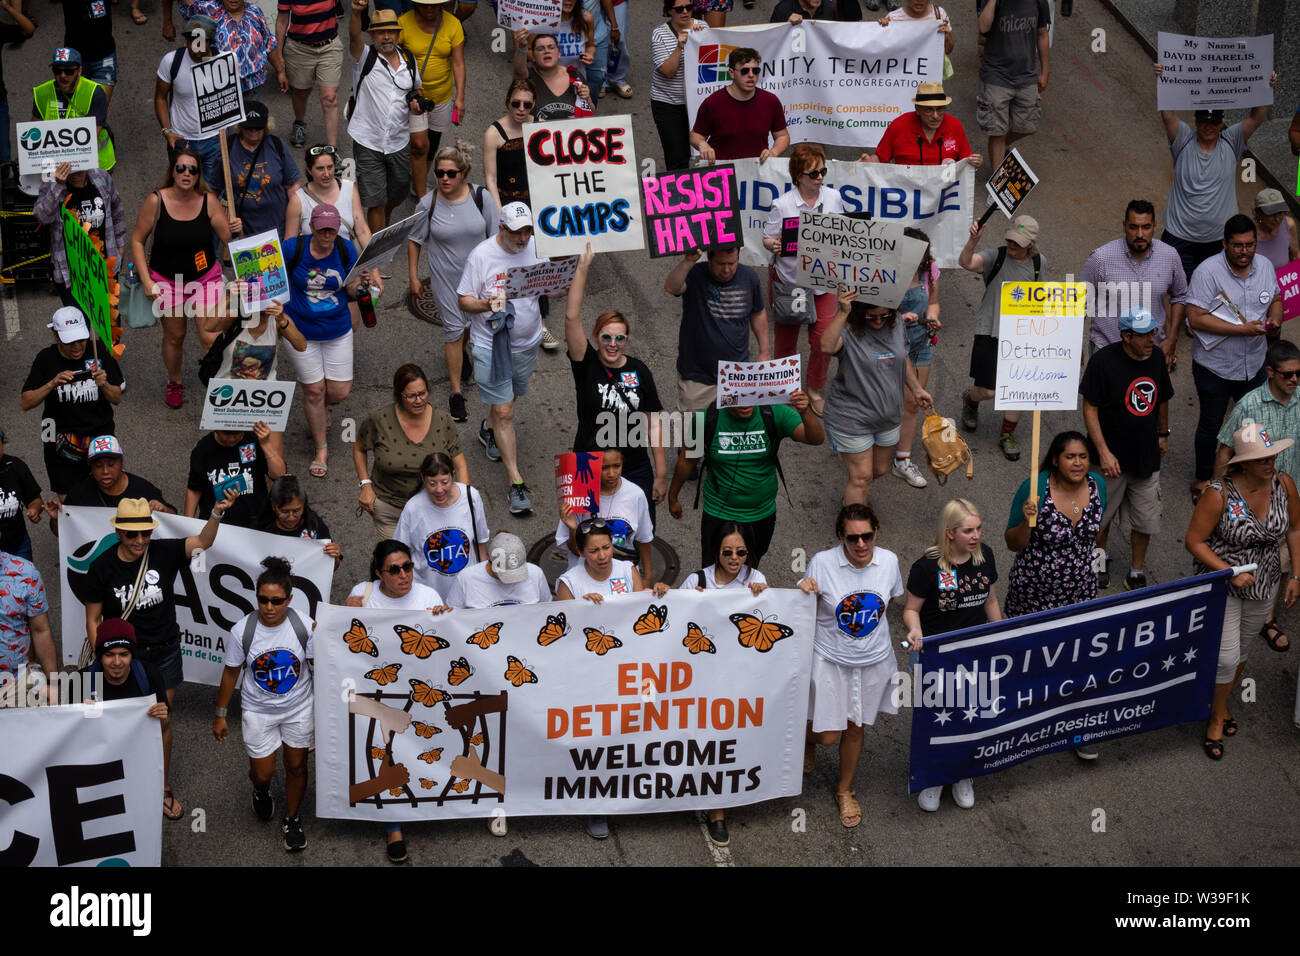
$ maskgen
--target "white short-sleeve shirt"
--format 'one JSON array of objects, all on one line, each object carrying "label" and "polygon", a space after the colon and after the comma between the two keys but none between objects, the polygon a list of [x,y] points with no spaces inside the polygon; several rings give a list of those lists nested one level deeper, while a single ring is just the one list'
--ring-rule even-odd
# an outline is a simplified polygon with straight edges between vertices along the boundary
[{"label": "white short-sleeve shirt", "polygon": [[876,546],[871,562],[864,569],[853,568],[841,545],[815,555],[808,565],[807,576],[816,581],[820,594],[818,599],[814,649],[824,659],[844,666],[857,667],[873,665],[893,655],[886,612],[889,601],[903,595],[905,589],[896,554]]}]

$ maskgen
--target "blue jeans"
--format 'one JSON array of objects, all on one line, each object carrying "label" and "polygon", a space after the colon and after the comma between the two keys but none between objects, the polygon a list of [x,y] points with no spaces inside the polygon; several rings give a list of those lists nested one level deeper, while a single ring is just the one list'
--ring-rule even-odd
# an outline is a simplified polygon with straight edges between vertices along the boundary
[{"label": "blue jeans", "polygon": [[593,108],[597,105],[604,88],[610,47],[610,40],[607,30],[603,41],[598,41],[593,62],[586,67],[586,77],[591,94]]},{"label": "blue jeans", "polygon": [[627,44],[628,34],[628,21],[630,5],[630,1],[614,7],[616,25],[620,33],[620,42],[617,48],[611,48],[609,60],[613,61],[608,70],[608,82],[610,86],[618,87],[626,83],[629,74],[630,64],[630,57]]},{"label": "blue jeans", "polygon": [[1199,402],[1199,414],[1194,437],[1195,459],[1195,481],[1205,481],[1213,477],[1213,470],[1218,441],[1218,433],[1223,424],[1230,400],[1237,401],[1266,380],[1266,373],[1262,366],[1249,381],[1224,379],[1194,361],[1192,367],[1193,379]]}]

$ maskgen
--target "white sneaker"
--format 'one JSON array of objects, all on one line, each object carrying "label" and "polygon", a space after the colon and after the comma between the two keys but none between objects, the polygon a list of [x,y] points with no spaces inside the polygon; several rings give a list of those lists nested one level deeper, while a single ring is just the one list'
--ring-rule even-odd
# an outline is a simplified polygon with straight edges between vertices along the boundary
[{"label": "white sneaker", "polygon": [[952,797],[957,806],[964,809],[971,809],[974,805],[975,799],[972,780],[969,777],[955,782],[952,786]]},{"label": "white sneaker", "polygon": [[906,459],[895,458],[892,467],[892,474],[904,480],[914,488],[923,488],[927,486],[927,481],[910,457]]},{"label": "white sneaker", "polygon": [[543,327],[541,343],[541,347],[547,351],[554,351],[560,348],[560,342],[549,329]]},{"label": "white sneaker", "polygon": [[942,786],[936,786],[923,789],[917,796],[919,806],[924,810],[930,812],[934,812],[939,810],[942,791]]}]

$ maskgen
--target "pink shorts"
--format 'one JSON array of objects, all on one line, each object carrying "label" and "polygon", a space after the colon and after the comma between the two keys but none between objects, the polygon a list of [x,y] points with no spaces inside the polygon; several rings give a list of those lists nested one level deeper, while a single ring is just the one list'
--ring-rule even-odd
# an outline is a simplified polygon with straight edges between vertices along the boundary
[{"label": "pink shorts", "polygon": [[162,293],[156,301],[157,315],[169,317],[189,316],[212,313],[226,294],[220,262],[196,279],[184,284],[177,295],[177,277],[167,278],[151,269],[150,276],[160,289]]}]

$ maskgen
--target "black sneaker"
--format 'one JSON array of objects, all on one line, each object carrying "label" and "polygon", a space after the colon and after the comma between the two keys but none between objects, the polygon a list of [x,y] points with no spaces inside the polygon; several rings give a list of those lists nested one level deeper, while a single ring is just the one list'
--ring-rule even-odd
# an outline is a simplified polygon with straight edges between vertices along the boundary
[{"label": "black sneaker", "polygon": [[459,391],[449,396],[449,412],[452,419],[457,422],[463,422],[467,421],[467,408],[465,400],[463,396]]},{"label": "black sneaker", "polygon": [[295,816],[291,818],[282,818],[282,831],[285,847],[288,852],[295,852],[304,849],[307,843],[300,816]]},{"label": "black sneaker", "polygon": [[395,863],[401,863],[407,860],[407,852],[404,840],[397,840],[387,844],[387,856],[390,862]]},{"label": "black sneaker", "polygon": [[709,821],[707,825],[707,832],[709,840],[716,846],[720,848],[729,846],[729,834],[726,825],[725,820],[718,820],[716,821]]},{"label": "black sneaker", "polygon": [[261,788],[254,787],[252,794],[252,807],[255,814],[260,820],[266,822],[272,819],[274,811],[274,800],[269,791],[269,787]]},{"label": "black sneaker", "polygon": [[478,439],[485,449],[487,457],[490,461],[497,462],[501,460],[500,452],[495,441],[493,430],[487,427],[485,420],[482,419]]},{"label": "black sneaker", "polygon": [[1136,572],[1130,571],[1125,579],[1124,584],[1126,590],[1131,591],[1143,588],[1147,586],[1147,581],[1145,573],[1141,571]]}]

